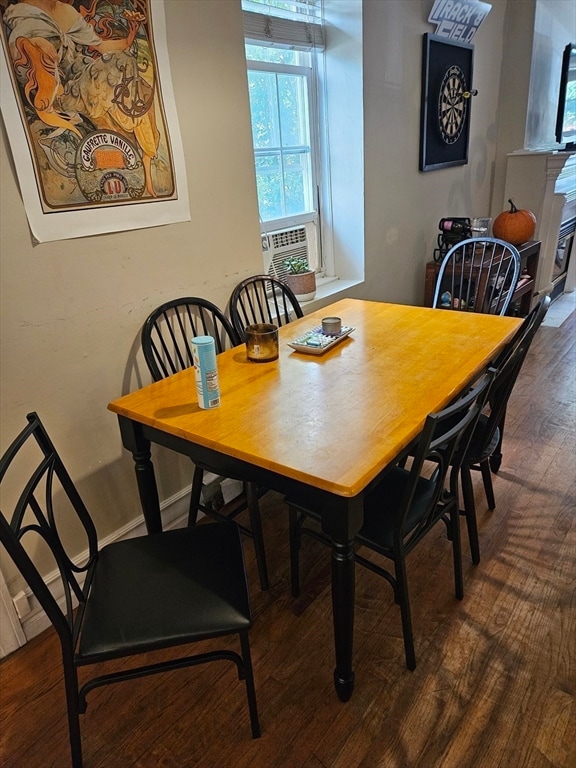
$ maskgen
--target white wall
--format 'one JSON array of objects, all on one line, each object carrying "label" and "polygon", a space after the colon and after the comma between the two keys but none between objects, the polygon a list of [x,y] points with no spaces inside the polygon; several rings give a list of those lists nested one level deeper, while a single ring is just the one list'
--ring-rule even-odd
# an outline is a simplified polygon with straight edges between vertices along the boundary
[{"label": "white wall", "polygon": [[427,20],[433,2],[405,2],[401,0],[368,0],[364,5],[364,45],[365,207],[366,285],[361,289],[364,297],[411,303],[422,303],[424,294],[424,264],[432,258],[437,239],[439,219],[448,216],[489,216],[492,177],[496,148],[499,86],[506,2],[493,0],[492,9],[474,37],[473,86],[479,92],[471,103],[471,127],[468,164],[424,173],[418,171],[419,153],[422,48],[423,33],[435,31]]},{"label": "white wall", "polygon": [[[499,95],[496,162],[492,198],[491,215],[495,216],[503,210],[507,154],[521,150],[535,150],[542,148],[557,149],[554,134],[562,52],[567,43],[576,40],[576,4],[571,0],[515,0],[508,3],[506,13],[504,35],[506,43],[504,47]],[[520,199],[515,201],[522,208],[523,204]],[[541,179],[535,179],[534,183],[539,184]]]},{"label": "white wall", "polygon": [[534,25],[535,30],[530,72],[530,87],[528,103],[525,147],[529,149],[558,148],[555,138],[555,130],[563,50],[569,43],[576,44],[576,4],[571,0],[537,0]]},{"label": "white wall", "polygon": [[[262,268],[239,0],[166,0],[167,34],[175,95],[186,159],[192,222],[163,227],[33,246],[3,131],[0,150],[1,256],[1,298],[0,349],[2,450],[22,426],[28,410],[39,411],[95,516],[99,533],[105,537],[140,515],[131,457],[122,449],[116,418],[105,409],[110,400],[150,380],[138,354],[140,328],[148,313],[162,301],[180,295],[201,295],[224,306],[235,283]],[[503,52],[515,44],[517,30],[506,19],[507,0],[492,0],[492,10],[474,39],[474,86],[479,92],[472,104],[469,164],[421,174],[418,169],[422,35],[434,29],[426,21],[433,0],[365,0],[362,5],[363,73],[354,79],[353,88],[364,88],[349,100],[364,119],[363,135],[356,124],[348,131],[357,143],[350,148],[362,165],[355,180],[357,198],[338,209],[338,227],[347,216],[362,217],[366,281],[349,293],[363,298],[420,304],[423,298],[425,262],[433,256],[440,218],[447,215],[482,216],[489,211],[497,154],[500,74]],[[172,495],[190,481],[190,462],[156,450],[155,460],[162,499]],[[526,112],[521,115],[506,113],[506,120],[525,129]],[[344,235],[336,246],[346,257]],[[532,0],[522,0],[528,11]]]},{"label": "white wall", "polygon": [[[363,6],[356,0],[325,0],[325,13],[327,48],[324,90],[327,124],[328,145],[325,149],[325,158],[331,173],[324,175],[324,200],[330,203],[323,211],[323,245],[325,257],[332,252],[336,274],[342,279],[363,281],[365,268],[364,217],[364,164],[363,55]],[[331,185],[331,195],[325,193]]]}]

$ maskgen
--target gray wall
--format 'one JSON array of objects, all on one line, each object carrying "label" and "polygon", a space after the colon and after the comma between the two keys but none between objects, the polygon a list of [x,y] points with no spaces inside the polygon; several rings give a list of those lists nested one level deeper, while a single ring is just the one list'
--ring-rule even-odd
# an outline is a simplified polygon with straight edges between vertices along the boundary
[{"label": "gray wall", "polygon": [[[33,245],[3,128],[0,153],[1,224],[1,437],[3,449],[23,425],[26,412],[36,409],[46,424],[95,515],[99,533],[104,536],[140,515],[131,460],[122,448],[116,417],[106,409],[109,401],[151,380],[139,354],[139,331],[148,313],[161,302],[177,296],[200,295],[224,306],[235,283],[262,268],[240,3],[236,2],[166,0],[165,6],[170,63],[185,156],[192,221],[129,232]],[[190,481],[190,461],[160,457],[160,493],[165,499]]]},{"label": "gray wall", "polygon": [[366,284],[362,289],[363,295],[370,298],[421,304],[423,298],[425,261],[431,259],[436,242],[440,218],[448,216],[488,216],[496,148],[500,71],[502,56],[506,3],[497,0],[472,41],[475,47],[473,83],[478,92],[471,105],[471,129],[468,164],[422,173],[418,169],[420,119],[422,35],[435,29],[426,21],[433,2],[369,1],[364,3],[365,210]]},{"label": "gray wall", "polygon": [[[491,213],[494,217],[505,207],[506,154],[520,150],[555,150],[559,147],[554,138],[562,53],[567,43],[576,42],[576,4],[571,0],[523,0],[508,3],[505,18],[503,55],[499,94],[496,157]],[[515,203],[522,208],[522,202],[519,198]],[[543,181],[536,178],[535,183],[539,184]]]}]

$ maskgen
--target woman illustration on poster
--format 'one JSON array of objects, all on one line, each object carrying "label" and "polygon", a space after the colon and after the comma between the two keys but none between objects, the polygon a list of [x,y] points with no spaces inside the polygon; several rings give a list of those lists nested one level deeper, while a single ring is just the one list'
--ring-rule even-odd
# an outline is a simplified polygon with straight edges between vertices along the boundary
[{"label": "woman illustration on poster", "polygon": [[70,0],[21,0],[8,6],[3,15],[9,50],[17,80],[23,91],[26,102],[41,123],[53,129],[38,140],[45,152],[52,169],[71,177],[70,160],[61,149],[62,138],[55,149],[52,140],[66,132],[69,142],[73,134],[81,140],[91,130],[110,131],[134,140],[140,151],[146,192],[151,197],[156,197],[152,174],[152,161],[157,155],[160,137],[156,123],[154,103],[154,73],[151,56],[141,55],[135,42],[140,31],[145,30],[145,0],[135,0],[131,6],[121,0],[93,0],[89,9],[81,5],[77,11]]}]

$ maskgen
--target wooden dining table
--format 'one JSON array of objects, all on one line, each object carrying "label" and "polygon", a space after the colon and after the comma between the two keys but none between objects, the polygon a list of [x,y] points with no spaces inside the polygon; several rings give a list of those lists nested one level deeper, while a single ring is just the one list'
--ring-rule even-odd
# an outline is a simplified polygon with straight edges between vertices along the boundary
[{"label": "wooden dining table", "polygon": [[[198,406],[193,369],[188,369],[112,401],[107,407],[117,415],[124,447],[133,454],[140,499],[148,532],[162,530],[159,499],[151,456],[151,442],[179,452],[225,476],[240,477],[286,494],[307,492],[314,508],[321,510],[322,528],[332,541],[332,597],[335,658],[334,684],[341,701],[349,700],[354,688],[353,650],[355,586],[353,540],[363,521],[363,496],[412,445],[422,430],[427,414],[442,409],[483,372],[520,327],[521,319],[353,299],[344,299],[279,328],[279,359],[266,363],[248,362],[244,345],[223,352],[217,357],[221,399],[220,407],[205,411]],[[315,327],[327,316],[337,316],[354,331],[323,355],[306,354],[293,350],[288,343]]]}]

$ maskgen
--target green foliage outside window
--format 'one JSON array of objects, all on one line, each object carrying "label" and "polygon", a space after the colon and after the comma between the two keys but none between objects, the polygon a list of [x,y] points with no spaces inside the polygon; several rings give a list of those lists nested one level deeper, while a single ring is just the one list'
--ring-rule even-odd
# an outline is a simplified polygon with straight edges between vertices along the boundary
[{"label": "green foliage outside window", "polygon": [[[302,214],[313,210],[312,177],[307,84],[306,76],[302,74],[249,69],[248,78],[253,140],[255,155],[258,199],[261,219],[265,221]],[[299,65],[303,58],[310,55],[290,50],[247,45],[247,58],[257,61]]]}]

